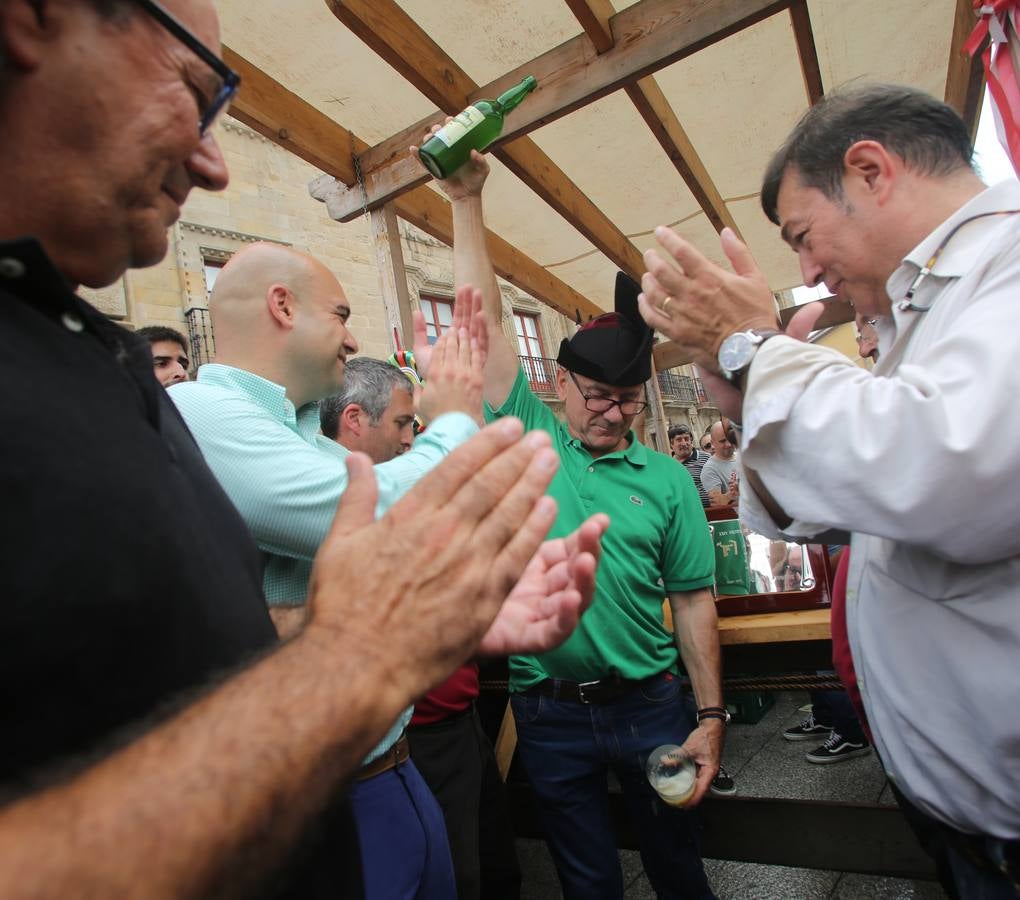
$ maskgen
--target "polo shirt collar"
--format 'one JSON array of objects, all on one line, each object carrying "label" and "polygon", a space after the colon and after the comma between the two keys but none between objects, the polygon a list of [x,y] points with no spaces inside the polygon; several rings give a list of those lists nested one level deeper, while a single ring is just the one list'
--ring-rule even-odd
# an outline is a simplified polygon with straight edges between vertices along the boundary
[{"label": "polo shirt collar", "polygon": [[[626,434],[630,444],[623,449],[598,457],[597,460],[620,458],[627,460],[632,465],[642,467],[646,465],[648,460],[648,449],[636,438],[635,431],[631,430]],[[568,436],[567,444],[589,454],[589,452],[579,439],[570,434],[569,429],[563,424]]]},{"label": "polo shirt collar", "polygon": [[286,389],[282,386],[248,371],[222,364],[211,363],[200,366],[196,380],[201,383],[224,387],[241,393],[264,410],[275,419],[297,433],[312,444],[319,429],[318,404],[310,403],[296,410],[293,404],[286,396]]}]

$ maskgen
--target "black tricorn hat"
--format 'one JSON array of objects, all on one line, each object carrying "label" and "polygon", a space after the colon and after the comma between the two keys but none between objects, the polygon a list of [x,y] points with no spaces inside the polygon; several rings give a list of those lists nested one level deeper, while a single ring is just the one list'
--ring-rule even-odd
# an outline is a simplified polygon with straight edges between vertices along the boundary
[{"label": "black tricorn hat", "polygon": [[641,384],[651,378],[651,354],[653,331],[646,324],[639,313],[637,301],[641,286],[623,272],[617,272],[615,288],[615,312],[603,314],[582,325],[571,339],[563,339],[556,362],[567,370],[610,386],[627,387]]}]

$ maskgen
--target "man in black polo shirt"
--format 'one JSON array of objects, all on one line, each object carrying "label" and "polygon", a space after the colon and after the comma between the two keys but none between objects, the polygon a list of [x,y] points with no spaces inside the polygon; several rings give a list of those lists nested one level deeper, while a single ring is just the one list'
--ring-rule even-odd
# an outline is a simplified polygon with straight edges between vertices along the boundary
[{"label": "man in black polo shirt", "polygon": [[[568,633],[592,585],[597,537],[544,547],[542,560],[529,560],[555,514],[540,499],[556,461],[541,439],[518,440],[520,425],[489,429],[465,445],[375,525],[375,487],[368,459],[354,455],[343,509],[318,558],[310,589],[311,621],[299,636],[279,646],[261,594],[260,560],[249,535],[154,376],[149,345],[110,322],[72,292],[75,285],[109,285],[129,267],[154,264],[167,252],[167,231],[192,187],[222,189],[228,177],[219,147],[206,130],[234,78],[213,52],[219,32],[211,0],[166,0],[179,22],[150,0],[11,0],[0,5],[0,112],[6,133],[0,149],[0,405],[0,497],[0,565],[6,579],[0,649],[0,897],[356,897],[361,890],[357,848],[342,787],[402,708],[477,650],[505,653],[519,641],[552,644]],[[526,563],[529,570],[504,604],[502,600]],[[546,618],[526,615],[547,603]]]}]

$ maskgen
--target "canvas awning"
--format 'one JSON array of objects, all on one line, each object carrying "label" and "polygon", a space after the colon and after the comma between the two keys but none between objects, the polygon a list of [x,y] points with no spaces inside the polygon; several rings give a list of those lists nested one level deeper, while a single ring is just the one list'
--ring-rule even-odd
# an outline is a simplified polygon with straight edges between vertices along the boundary
[{"label": "canvas awning", "polygon": [[245,79],[232,111],[237,118],[352,188],[340,203],[349,218],[389,201],[396,214],[447,243],[452,239],[449,206],[406,150],[428,124],[460,111],[471,98],[493,96],[528,73],[538,76],[540,86],[508,119],[486,191],[486,215],[495,267],[502,277],[569,316],[594,314],[611,306],[615,269],[639,275],[654,225],[673,224],[711,258],[721,259],[716,231],[726,224],[738,229],[777,292],[801,283],[797,261],[759,209],[758,189],[767,160],[812,101],[842,83],[881,80],[912,84],[948,100],[974,127],[982,90],[981,69],[959,51],[976,21],[970,0],[615,0],[399,0],[218,0],[226,59]]}]

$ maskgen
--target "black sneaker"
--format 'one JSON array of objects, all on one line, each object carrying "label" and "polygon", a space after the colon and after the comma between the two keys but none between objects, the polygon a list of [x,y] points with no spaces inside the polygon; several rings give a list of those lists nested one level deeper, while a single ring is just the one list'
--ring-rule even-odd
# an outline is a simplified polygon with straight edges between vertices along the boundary
[{"label": "black sneaker", "polygon": [[805,755],[806,761],[817,764],[824,764],[840,762],[854,757],[866,755],[871,752],[871,746],[864,737],[861,742],[852,742],[843,738],[839,733],[833,730],[829,737],[821,746]]},{"label": "black sneaker", "polygon": [[713,779],[710,785],[710,793],[724,796],[736,794],[736,788],[734,779],[726,771],[721,764],[717,774]]},{"label": "black sneaker", "polygon": [[797,725],[787,729],[783,733],[783,737],[789,741],[795,741],[816,740],[832,731],[832,726],[820,723],[814,717],[813,712]]}]

